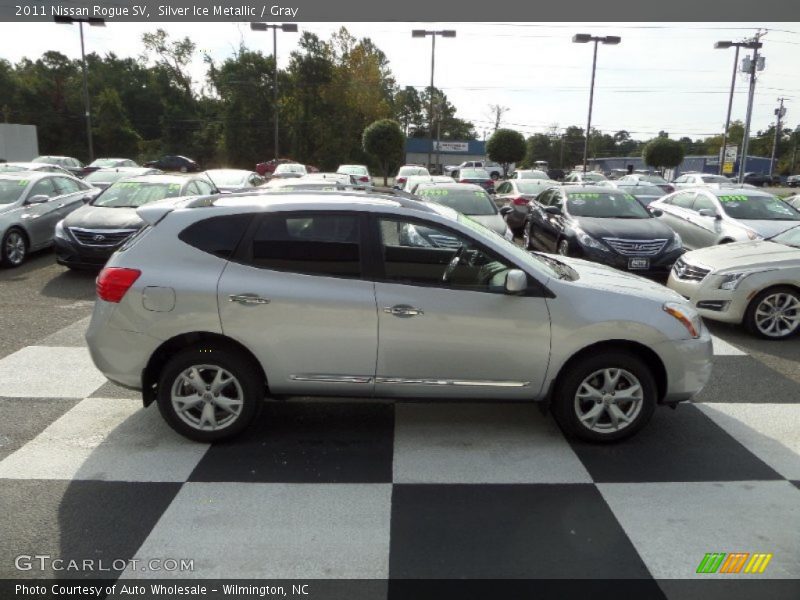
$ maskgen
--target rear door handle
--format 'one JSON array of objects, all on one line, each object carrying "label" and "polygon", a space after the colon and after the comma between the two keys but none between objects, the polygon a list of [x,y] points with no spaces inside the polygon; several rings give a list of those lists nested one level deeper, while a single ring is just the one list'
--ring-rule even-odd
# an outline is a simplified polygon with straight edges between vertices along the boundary
[{"label": "rear door handle", "polygon": [[403,318],[421,315],[425,313],[420,309],[418,309],[409,305],[396,305],[391,307],[386,307],[383,309],[385,313],[395,316]]},{"label": "rear door handle", "polygon": [[264,298],[252,293],[243,293],[245,294],[229,295],[229,301],[238,303],[243,304],[269,304],[271,299]]}]

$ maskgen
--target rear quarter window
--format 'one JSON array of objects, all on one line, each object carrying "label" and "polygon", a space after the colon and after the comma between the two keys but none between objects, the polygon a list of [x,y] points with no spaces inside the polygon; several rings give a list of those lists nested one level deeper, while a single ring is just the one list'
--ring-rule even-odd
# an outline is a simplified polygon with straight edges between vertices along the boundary
[{"label": "rear quarter window", "polygon": [[230,259],[233,255],[252,219],[252,214],[240,214],[212,217],[197,222],[184,229],[178,236],[181,241],[202,251],[224,259]]}]

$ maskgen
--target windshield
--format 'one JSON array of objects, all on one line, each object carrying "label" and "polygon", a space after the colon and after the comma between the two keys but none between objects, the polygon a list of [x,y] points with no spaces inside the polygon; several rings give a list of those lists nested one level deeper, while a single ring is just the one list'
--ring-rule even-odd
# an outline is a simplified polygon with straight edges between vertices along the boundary
[{"label": "windshield", "polygon": [[358,175],[367,175],[367,171],[366,167],[360,166],[350,166],[344,165],[346,166],[341,166],[338,170],[339,173],[342,173]]},{"label": "windshield", "polygon": [[459,174],[461,179],[490,179],[489,174],[485,170],[481,169],[465,169],[467,168],[461,170]]},{"label": "windshield", "polygon": [[645,175],[640,177],[640,181],[642,181],[654,184],[666,184],[667,182],[663,177],[655,175]]},{"label": "windshield", "polygon": [[398,176],[405,176],[416,175],[420,176],[425,175],[430,175],[427,169],[423,167],[401,167],[398,173]]},{"label": "windshield", "polygon": [[725,213],[732,218],[746,220],[777,220],[800,221],[800,213],[789,204],[772,195],[756,195],[733,194],[717,196]]},{"label": "windshield", "polygon": [[568,204],[568,210],[571,215],[581,217],[608,218],[650,218],[649,213],[636,199],[633,195],[627,193],[611,191],[607,192],[567,192]]},{"label": "windshield", "polygon": [[583,179],[586,181],[605,181],[606,179],[602,174],[589,172],[583,175]]},{"label": "windshield", "polygon": [[28,170],[24,167],[19,165],[0,163],[0,171],[7,172],[18,172]]},{"label": "windshield", "polygon": [[132,173],[121,171],[96,171],[86,176],[83,180],[89,182],[112,183],[126,177],[130,177]]},{"label": "windshield", "polygon": [[61,166],[64,162],[64,160],[55,157],[41,156],[33,159],[32,162],[37,163],[52,164]]},{"label": "windshield", "polygon": [[561,278],[561,274],[555,268],[556,264],[555,261],[549,261],[545,257],[530,253],[491,230],[468,217],[463,215],[458,215],[458,222],[468,227],[472,230],[474,237],[488,241],[492,241],[502,246],[507,252],[515,257],[519,262],[536,270],[551,278]]},{"label": "windshield", "polygon": [[521,181],[516,184],[517,189],[524,194],[534,194],[538,193],[547,187],[540,184],[529,182]]},{"label": "windshield", "polygon": [[518,179],[549,179],[548,175],[544,171],[533,170],[531,171],[518,171]]},{"label": "windshield", "polygon": [[793,247],[800,248],[800,226],[796,226],[790,229],[768,239],[771,241]]},{"label": "windshield", "polygon": [[211,170],[207,172],[209,178],[218,186],[224,187],[233,186],[243,186],[250,173],[246,171]]},{"label": "windshield", "polygon": [[19,199],[26,188],[26,187],[30,180],[4,179],[6,180],[0,180],[0,204],[4,205],[13,203]]},{"label": "windshield", "polygon": [[166,198],[176,197],[180,195],[181,183],[155,183],[131,181],[122,181],[114,184],[96,198],[92,203],[95,206],[118,208],[126,207],[135,208],[145,204]]},{"label": "windshield", "polygon": [[472,186],[467,186],[462,190],[457,189],[431,186],[418,186],[416,194],[428,200],[434,201],[466,215],[475,216],[484,216],[497,214],[497,207],[486,192],[482,190],[468,189]]},{"label": "windshield", "polygon": [[700,177],[704,183],[731,183],[731,180],[723,176],[715,175],[704,175]]},{"label": "windshield", "polygon": [[105,158],[107,159],[97,159],[88,166],[93,167],[100,167],[98,168],[115,166],[121,159],[111,159]]},{"label": "windshield", "polygon": [[275,173],[306,173],[306,170],[304,166],[299,164],[281,164],[276,168]]}]

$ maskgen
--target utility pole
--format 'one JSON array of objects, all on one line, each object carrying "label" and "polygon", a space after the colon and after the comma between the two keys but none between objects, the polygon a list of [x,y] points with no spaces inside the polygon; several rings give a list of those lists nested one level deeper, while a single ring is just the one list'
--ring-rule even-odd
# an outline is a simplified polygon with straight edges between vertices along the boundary
[{"label": "utility pole", "polygon": [[[743,184],[746,171],[747,155],[749,143],[749,137],[755,91],[756,79],[756,75],[759,65],[759,57],[760,39],[764,34],[759,30],[754,39],[753,55],[749,65],[749,70],[750,78],[748,100],[745,127],[742,148],[742,155],[740,163],[740,168],[738,176],[738,183]],[[762,62],[764,57],[761,57]]]},{"label": "utility pole", "polygon": [[776,121],[776,125],[771,158],[769,175],[772,177],[776,158],[777,146],[781,129],[781,121],[786,112],[784,105],[785,98],[782,97],[778,99],[780,104],[778,108],[775,109]]}]

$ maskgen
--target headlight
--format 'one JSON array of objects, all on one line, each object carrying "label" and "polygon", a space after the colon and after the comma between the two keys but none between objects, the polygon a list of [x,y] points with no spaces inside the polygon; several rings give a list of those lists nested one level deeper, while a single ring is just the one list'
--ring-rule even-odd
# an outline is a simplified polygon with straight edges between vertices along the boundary
[{"label": "headlight", "polygon": [[672,241],[667,248],[667,251],[670,251],[678,249],[682,247],[682,240],[679,234],[675,231]]},{"label": "headlight", "polygon": [[507,226],[506,228],[503,236],[506,240],[511,241],[513,241],[514,237],[512,232],[511,231]]},{"label": "headlight", "polygon": [[606,252],[610,251],[607,247],[592,237],[581,230],[576,229],[576,235],[578,240],[581,245]]},{"label": "headlight", "polygon": [[57,237],[63,239],[67,239],[67,237],[63,224],[63,220],[57,223],[55,227],[55,231],[54,233],[55,237]]},{"label": "headlight", "polygon": [[699,338],[702,326],[702,322],[698,314],[692,309],[686,305],[674,302],[668,302],[663,304],[663,310],[676,319],[687,329],[692,338]]},{"label": "headlight", "polygon": [[747,236],[750,240],[763,239],[763,236],[762,236],[756,232],[750,229],[746,230],[746,234]]},{"label": "headlight", "polygon": [[722,279],[718,287],[719,289],[728,290],[735,290],[745,277],[758,273],[768,272],[776,269],[763,269],[759,270],[753,270],[724,274]]}]

